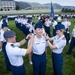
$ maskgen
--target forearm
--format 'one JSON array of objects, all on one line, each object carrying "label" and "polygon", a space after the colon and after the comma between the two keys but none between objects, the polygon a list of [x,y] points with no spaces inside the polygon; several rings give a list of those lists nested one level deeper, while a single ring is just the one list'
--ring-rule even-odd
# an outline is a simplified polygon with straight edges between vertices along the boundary
[{"label": "forearm", "polygon": [[2,48],[2,44],[3,44],[1,40],[0,42],[0,48]]},{"label": "forearm", "polygon": [[49,37],[49,41],[52,41],[54,39],[50,38]]},{"label": "forearm", "polygon": [[20,41],[20,46],[24,45],[26,42],[26,40],[24,39]]},{"label": "forearm", "polygon": [[32,39],[34,38],[30,39],[30,41],[29,45],[27,49],[27,54],[31,53],[33,44],[34,39]]},{"label": "forearm", "polygon": [[52,46],[51,41],[50,43],[48,39],[48,44],[51,49],[55,49],[57,47],[53,45]]}]

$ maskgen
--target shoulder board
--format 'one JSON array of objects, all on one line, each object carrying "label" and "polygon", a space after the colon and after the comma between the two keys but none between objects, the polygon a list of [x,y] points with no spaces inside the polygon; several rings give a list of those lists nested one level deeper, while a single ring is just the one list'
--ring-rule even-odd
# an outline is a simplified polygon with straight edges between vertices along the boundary
[{"label": "shoulder board", "polygon": [[11,45],[13,48],[17,46],[13,45],[15,44],[11,44]]},{"label": "shoulder board", "polygon": [[34,35],[36,35],[35,33]]},{"label": "shoulder board", "polygon": [[63,36],[62,40],[66,40],[65,36],[64,38]]},{"label": "shoulder board", "polygon": [[41,43],[36,43],[36,45],[39,44]]}]

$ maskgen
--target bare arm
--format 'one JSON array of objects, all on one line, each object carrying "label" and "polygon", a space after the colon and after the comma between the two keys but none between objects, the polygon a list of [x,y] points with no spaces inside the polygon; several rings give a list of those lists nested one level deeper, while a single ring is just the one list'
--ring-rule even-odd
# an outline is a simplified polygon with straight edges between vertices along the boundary
[{"label": "bare arm", "polygon": [[49,39],[49,41],[52,41],[53,39],[49,37],[45,32],[43,35],[46,39]]},{"label": "bare arm", "polygon": [[49,38],[49,41],[53,41],[53,39],[51,38]]},{"label": "bare arm", "polygon": [[50,40],[47,41],[50,48],[53,49],[58,48],[56,46],[51,44],[49,41]]},{"label": "bare arm", "polygon": [[1,40],[0,42],[0,48],[2,48],[2,46],[3,42]]},{"label": "bare arm", "polygon": [[29,38],[30,36],[30,34],[25,37],[27,38],[24,38],[24,39],[20,41],[20,46],[24,45]]},{"label": "bare arm", "polygon": [[20,46],[24,45],[26,42],[26,40],[24,39],[20,41]]},{"label": "bare arm", "polygon": [[34,35],[32,33],[30,36],[30,42],[28,47],[26,53],[27,54],[31,53],[34,40]]}]

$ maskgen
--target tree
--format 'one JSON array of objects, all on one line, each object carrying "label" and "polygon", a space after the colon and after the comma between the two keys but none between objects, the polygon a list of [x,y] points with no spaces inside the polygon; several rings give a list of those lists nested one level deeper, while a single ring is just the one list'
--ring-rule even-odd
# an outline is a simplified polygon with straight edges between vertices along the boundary
[{"label": "tree", "polygon": [[74,12],[74,10],[71,10],[71,12]]},{"label": "tree", "polygon": [[75,12],[75,10],[73,9],[66,8],[62,8],[62,12]]},{"label": "tree", "polygon": [[62,12],[64,12],[64,10],[66,9],[62,8]]},{"label": "tree", "polygon": [[1,11],[3,11],[2,7],[0,10]]},{"label": "tree", "polygon": [[20,6],[18,5],[16,5],[16,10],[19,10],[20,8]]}]

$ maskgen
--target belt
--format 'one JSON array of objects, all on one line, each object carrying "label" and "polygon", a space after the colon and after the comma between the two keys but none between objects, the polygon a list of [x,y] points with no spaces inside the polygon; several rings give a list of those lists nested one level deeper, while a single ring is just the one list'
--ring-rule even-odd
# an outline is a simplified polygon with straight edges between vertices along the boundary
[{"label": "belt", "polygon": [[61,55],[63,53],[59,53],[51,52],[54,54]]},{"label": "belt", "polygon": [[14,65],[10,65],[13,67],[14,67],[18,68],[23,66],[25,64],[23,64],[18,66]]},{"label": "belt", "polygon": [[33,55],[42,56],[45,52],[41,54],[37,54],[33,53]]},{"label": "belt", "polygon": [[72,37],[75,38],[75,36]]}]

